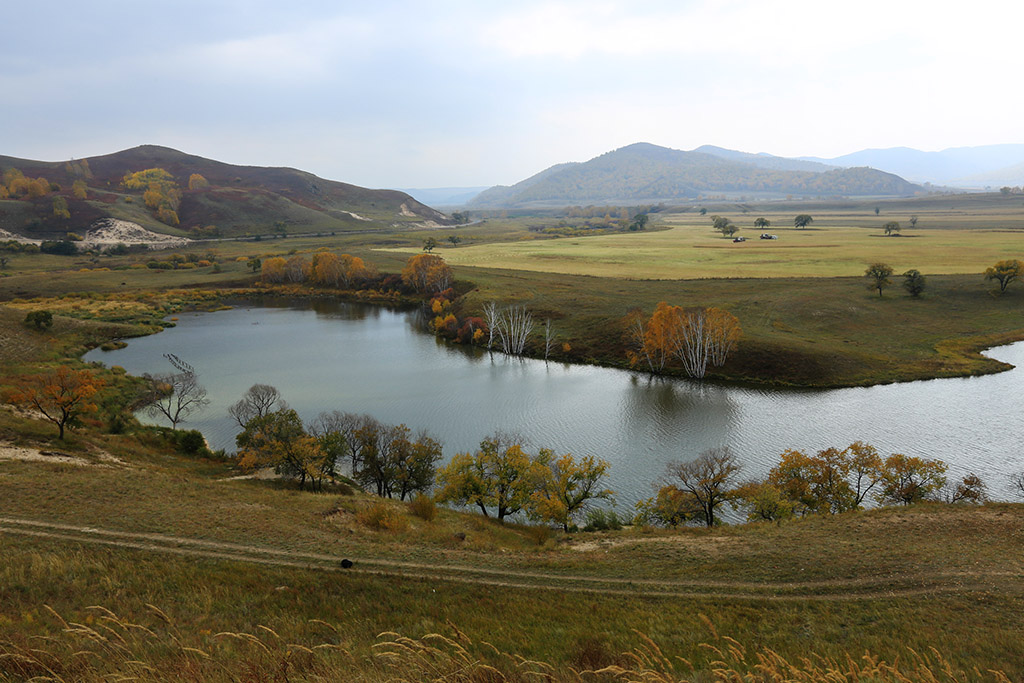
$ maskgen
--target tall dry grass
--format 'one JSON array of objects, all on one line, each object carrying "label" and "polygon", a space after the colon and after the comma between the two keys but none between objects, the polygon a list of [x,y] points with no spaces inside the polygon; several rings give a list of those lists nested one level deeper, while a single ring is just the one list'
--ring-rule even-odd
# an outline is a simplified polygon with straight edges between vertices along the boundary
[{"label": "tall dry grass", "polygon": [[368,653],[356,654],[341,644],[344,636],[336,626],[317,620],[325,641],[315,644],[286,643],[271,627],[259,625],[256,632],[181,632],[161,609],[148,604],[148,626],[123,619],[104,607],[92,606],[84,623],[70,622],[46,606],[56,625],[53,635],[0,641],[0,681],[44,681],[94,683],[114,680],[155,681],[285,681],[319,683],[350,682],[432,681],[450,683],[514,683],[538,681],[576,683],[621,682],[656,683],[964,683],[971,681],[1011,682],[1001,671],[956,670],[937,650],[923,653],[908,649],[904,657],[890,662],[868,653],[825,658],[812,653],[794,662],[767,648],[749,649],[735,639],[717,633],[711,620],[704,618],[711,637],[699,646],[715,656],[709,665],[698,670],[686,659],[667,657],[655,641],[637,632],[638,645],[627,653],[589,652],[599,660],[610,657],[617,662],[598,668],[557,666],[503,651],[484,641],[476,642],[452,624],[448,635],[433,632],[415,640],[393,632],[383,632]]}]

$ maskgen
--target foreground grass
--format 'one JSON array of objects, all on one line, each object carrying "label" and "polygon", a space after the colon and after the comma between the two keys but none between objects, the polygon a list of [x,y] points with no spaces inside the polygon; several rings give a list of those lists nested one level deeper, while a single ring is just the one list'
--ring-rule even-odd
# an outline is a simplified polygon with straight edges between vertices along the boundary
[{"label": "foreground grass", "polygon": [[[818,517],[780,525],[562,535],[442,509],[431,522],[414,516],[406,505],[343,491],[315,494],[272,482],[236,479],[229,462],[183,458],[150,431],[122,437],[77,431],[66,443],[50,442],[52,426],[0,411],[0,441],[78,458],[78,463],[0,460],[0,638],[24,650],[39,637],[71,638],[76,647],[89,645],[84,633],[61,635],[62,623],[44,604],[70,622],[82,623],[113,639],[101,626],[118,628],[97,605],[162,635],[151,642],[141,635],[132,656],[168,678],[201,663],[193,680],[232,680],[226,672],[250,666],[263,672],[291,648],[290,665],[302,666],[298,653],[324,643],[342,648],[302,674],[314,680],[384,680],[388,673],[371,654],[379,633],[393,630],[415,639],[456,626],[472,640],[557,667],[559,679],[572,680],[567,670],[632,663],[620,653],[646,645],[636,632],[649,636],[671,658],[683,656],[705,673],[719,657],[699,643],[718,642],[703,614],[720,633],[738,639],[752,658],[736,668],[751,669],[757,651],[768,648],[790,661],[811,655],[858,658],[867,650],[889,662],[913,660],[908,648],[927,654],[933,646],[958,670],[1004,669],[1011,678],[1024,677],[1024,638],[1018,616],[1024,605],[1023,505],[1001,504],[975,508],[938,505]],[[379,528],[359,513],[381,503],[397,522]],[[257,634],[268,648],[229,636],[221,632]],[[513,660],[491,653],[481,659],[507,668]],[[213,669],[202,655],[187,656],[180,644],[212,655]],[[54,656],[70,667],[63,644]],[[356,562],[351,570],[340,569],[341,557]],[[146,604],[163,609],[170,625]]]}]

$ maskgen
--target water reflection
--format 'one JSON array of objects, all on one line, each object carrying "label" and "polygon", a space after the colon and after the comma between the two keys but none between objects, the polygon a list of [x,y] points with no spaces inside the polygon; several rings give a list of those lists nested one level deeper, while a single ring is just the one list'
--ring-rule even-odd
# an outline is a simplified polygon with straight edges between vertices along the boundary
[{"label": "water reflection", "polygon": [[[728,444],[745,463],[745,476],[763,475],[786,447],[814,451],[863,439],[882,451],[947,459],[953,477],[976,471],[997,495],[1008,497],[1007,474],[1024,469],[1024,458],[1017,443],[1024,430],[1024,383],[1019,370],[992,376],[826,391],[782,391],[714,386],[611,369],[515,358],[468,347],[450,345],[421,332],[414,313],[322,300],[302,304],[271,298],[213,314],[181,314],[178,326],[154,336],[131,340],[127,348],[112,352],[91,351],[85,359],[121,365],[133,374],[168,371],[162,353],[173,352],[197,367],[212,403],[186,426],[201,429],[215,447],[233,451],[236,428],[226,410],[255,382],[275,385],[306,421],[327,409],[369,413],[383,421],[428,429],[444,441],[446,455],[475,448],[484,437],[499,429],[528,435],[534,448],[543,446],[580,455],[591,454],[610,461],[611,482],[622,505],[647,497],[671,460],[689,460],[705,449]],[[1024,343],[992,351],[992,356],[1016,364],[1024,361]]]}]

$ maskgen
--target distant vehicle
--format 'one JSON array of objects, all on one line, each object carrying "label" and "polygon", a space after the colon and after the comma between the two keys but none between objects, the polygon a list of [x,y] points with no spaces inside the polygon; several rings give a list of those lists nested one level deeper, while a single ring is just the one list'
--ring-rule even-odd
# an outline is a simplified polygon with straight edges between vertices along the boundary
[{"label": "distant vehicle", "polygon": [[763,233],[760,235],[760,239],[766,239],[773,240],[777,239],[777,236],[773,234]]},{"label": "distant vehicle", "polygon": [[746,237],[737,237],[732,240],[735,243],[744,242],[746,241]]}]

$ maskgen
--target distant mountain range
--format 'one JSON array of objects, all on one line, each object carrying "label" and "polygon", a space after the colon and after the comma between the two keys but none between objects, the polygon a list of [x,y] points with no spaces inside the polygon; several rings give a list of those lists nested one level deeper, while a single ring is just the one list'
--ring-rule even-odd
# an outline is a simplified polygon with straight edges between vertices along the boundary
[{"label": "distant mountain range", "polygon": [[936,152],[926,152],[904,147],[862,150],[854,153],[829,159],[802,156],[803,160],[836,166],[867,166],[891,172],[913,181],[967,188],[997,187],[1003,185],[1018,186],[1024,184],[1024,144],[1003,144],[983,146],[951,148]]},{"label": "distant mountain range", "polygon": [[[46,238],[81,231],[102,217],[128,220],[155,231],[191,237],[226,236],[284,231],[292,233],[377,229],[396,224],[424,223],[451,224],[451,218],[400,191],[371,189],[324,179],[293,168],[274,168],[233,165],[158,146],[146,145],[110,154],[65,162],[47,162],[0,156],[0,174],[13,168],[30,178],[44,177],[54,189],[42,196],[19,196],[0,201],[0,229],[35,238]],[[147,208],[141,190],[130,192],[121,186],[126,174],[159,167],[170,173],[181,194],[174,208],[180,222],[177,226],[158,219],[154,210]],[[54,200],[59,197],[66,201],[71,218],[55,216]],[[75,181],[85,182],[86,198],[76,198],[71,189]],[[195,173],[206,179],[201,187],[190,187],[190,178]]]},{"label": "distant mountain range", "polygon": [[691,151],[680,151],[645,143],[636,143],[607,153],[583,163],[566,163],[551,167],[512,186],[497,186],[482,192],[469,202],[469,207],[490,208],[592,204],[649,203],[696,198],[701,195],[718,194],[770,197],[792,195],[804,197],[861,196],[904,196],[921,192],[922,188],[890,173],[868,168],[840,168],[811,160],[790,159],[764,154],[751,154],[710,146]]}]

